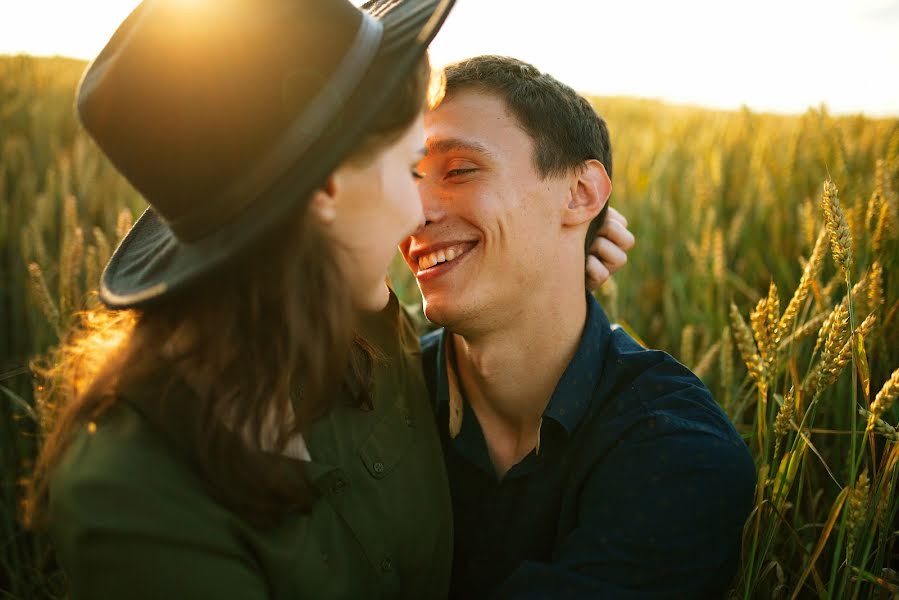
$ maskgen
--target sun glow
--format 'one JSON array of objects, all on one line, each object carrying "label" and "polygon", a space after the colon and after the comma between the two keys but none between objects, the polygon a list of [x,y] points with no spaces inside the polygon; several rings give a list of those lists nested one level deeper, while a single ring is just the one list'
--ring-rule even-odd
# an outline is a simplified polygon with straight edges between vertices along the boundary
[{"label": "sun glow", "polygon": [[[877,115],[899,115],[899,88],[892,74],[899,71],[899,0],[859,0],[851,3],[838,0],[759,0],[741,3],[706,0],[659,1],[559,0],[550,5],[536,0],[460,0],[431,49],[436,66],[475,54],[493,53],[514,56],[529,61],[581,91],[594,94],[640,96],[725,108],[746,105],[758,111],[797,112],[825,103],[835,112],[864,112]],[[11,0],[0,4],[0,53],[58,54],[84,58],[94,57],[123,18],[136,6],[137,0]],[[209,0],[176,0],[188,7]]]}]

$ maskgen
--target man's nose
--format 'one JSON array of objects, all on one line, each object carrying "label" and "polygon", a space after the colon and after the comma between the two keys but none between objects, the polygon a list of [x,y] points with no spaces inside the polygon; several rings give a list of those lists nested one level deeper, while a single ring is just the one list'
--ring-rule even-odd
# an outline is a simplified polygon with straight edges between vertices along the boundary
[{"label": "man's nose", "polygon": [[445,218],[446,212],[439,194],[435,186],[425,179],[419,183],[418,190],[420,196],[424,218],[423,226],[440,221]]}]

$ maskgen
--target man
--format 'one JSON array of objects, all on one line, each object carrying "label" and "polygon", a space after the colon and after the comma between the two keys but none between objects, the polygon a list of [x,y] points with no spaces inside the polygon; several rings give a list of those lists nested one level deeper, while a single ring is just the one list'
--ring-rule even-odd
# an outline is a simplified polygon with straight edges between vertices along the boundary
[{"label": "man", "polygon": [[644,349],[620,329],[614,331],[598,303],[586,293],[584,283],[585,240],[591,240],[605,213],[611,189],[612,157],[606,124],[576,92],[524,62],[485,55],[447,68],[445,100],[425,118],[427,155],[419,167],[426,224],[400,247],[417,278],[428,319],[445,327],[422,338],[423,362],[435,405],[453,497],[455,540],[452,596],[459,598],[499,597],[682,598],[719,597],[729,588],[739,559],[741,530],[752,504],[755,473],[749,450],[698,378],[665,353]]}]

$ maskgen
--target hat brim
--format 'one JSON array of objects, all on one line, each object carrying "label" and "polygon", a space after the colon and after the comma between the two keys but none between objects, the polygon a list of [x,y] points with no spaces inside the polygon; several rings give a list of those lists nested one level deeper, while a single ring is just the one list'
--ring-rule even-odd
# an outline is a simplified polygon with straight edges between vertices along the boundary
[{"label": "hat brim", "polygon": [[455,0],[375,0],[362,7],[383,23],[383,36],[375,58],[341,111],[339,134],[322,136],[304,153],[300,164],[290,169],[242,212],[206,236],[192,241],[181,241],[159,215],[150,207],[143,213],[115,250],[101,277],[100,298],[109,308],[120,309],[140,307],[189,289],[236,261],[248,249],[306,206],[306,199],[346,158],[364,135],[372,121],[420,59],[442,25]]}]

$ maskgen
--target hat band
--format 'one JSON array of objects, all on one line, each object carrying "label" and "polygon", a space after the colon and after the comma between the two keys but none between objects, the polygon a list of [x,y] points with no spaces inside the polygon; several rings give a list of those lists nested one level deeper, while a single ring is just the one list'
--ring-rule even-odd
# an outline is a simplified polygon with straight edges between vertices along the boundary
[{"label": "hat band", "polygon": [[355,38],[330,79],[309,103],[307,107],[288,128],[285,134],[242,175],[240,179],[230,185],[221,195],[213,213],[203,212],[181,215],[174,219],[165,219],[168,225],[180,240],[187,242],[201,238],[214,231],[221,225],[242,212],[281,175],[287,171],[291,164],[319,138],[343,107],[374,58],[383,35],[383,23],[365,11],[361,11],[362,19]]}]

